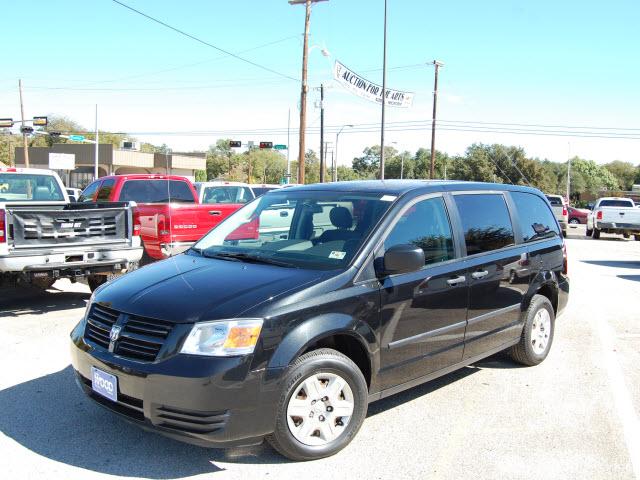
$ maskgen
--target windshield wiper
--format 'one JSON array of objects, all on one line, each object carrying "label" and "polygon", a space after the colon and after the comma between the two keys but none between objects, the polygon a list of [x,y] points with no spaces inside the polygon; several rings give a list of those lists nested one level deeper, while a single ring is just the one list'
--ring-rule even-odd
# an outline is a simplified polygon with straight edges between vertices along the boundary
[{"label": "windshield wiper", "polygon": [[268,257],[239,252],[208,252],[204,250],[201,255],[211,258],[215,258],[239,261],[250,263],[260,263],[292,268],[297,268],[295,265],[290,263],[281,261]]}]

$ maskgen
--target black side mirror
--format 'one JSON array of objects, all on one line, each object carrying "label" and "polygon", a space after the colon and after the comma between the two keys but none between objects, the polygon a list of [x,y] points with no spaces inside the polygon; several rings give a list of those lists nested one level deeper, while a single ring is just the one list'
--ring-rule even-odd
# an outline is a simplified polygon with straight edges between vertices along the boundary
[{"label": "black side mirror", "polygon": [[425,264],[425,258],[424,251],[419,247],[408,244],[402,244],[391,247],[384,253],[382,273],[386,275],[412,272],[421,269]]}]

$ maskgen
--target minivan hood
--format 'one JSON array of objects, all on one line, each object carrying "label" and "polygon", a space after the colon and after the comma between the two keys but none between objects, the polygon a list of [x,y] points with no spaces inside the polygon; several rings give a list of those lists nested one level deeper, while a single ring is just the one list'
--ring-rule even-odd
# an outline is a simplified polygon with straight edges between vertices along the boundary
[{"label": "minivan hood", "polygon": [[288,268],[270,265],[221,260],[201,257],[194,255],[184,254],[149,265],[129,273],[106,285],[97,292],[95,301],[121,312],[178,323],[187,323],[237,317],[262,303],[272,301],[285,294],[298,291],[325,276],[330,276],[329,272]]}]

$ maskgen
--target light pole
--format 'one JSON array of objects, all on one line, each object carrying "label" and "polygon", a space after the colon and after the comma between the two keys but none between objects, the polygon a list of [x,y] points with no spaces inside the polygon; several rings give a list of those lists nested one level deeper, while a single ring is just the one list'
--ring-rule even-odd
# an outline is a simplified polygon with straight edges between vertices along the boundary
[{"label": "light pole", "polygon": [[380,171],[379,176],[382,181],[384,178],[385,157],[384,150],[384,139],[385,117],[386,91],[386,62],[387,40],[387,0],[384,0],[384,4],[383,51],[383,71],[382,94],[381,117],[381,133]]},{"label": "light pole", "polygon": [[436,120],[437,95],[438,87],[438,77],[439,67],[444,66],[443,63],[433,59],[433,65],[435,66],[434,79],[433,105],[432,124],[431,149],[430,179],[435,179],[435,142]]},{"label": "light pole", "polygon": [[335,155],[332,164],[332,181],[335,182],[337,181],[337,174],[338,152],[338,146],[339,136],[343,129],[346,127],[352,128],[354,126],[351,124],[346,124],[348,125],[343,125],[337,133],[336,136],[335,151]]},{"label": "light pole", "polygon": [[305,23],[303,49],[302,72],[300,111],[299,140],[298,175],[298,183],[303,184],[305,183],[304,177],[305,149],[306,117],[306,99],[308,87],[307,82],[308,46],[308,37],[312,3],[315,3],[328,0],[289,0],[290,5],[305,4]]}]

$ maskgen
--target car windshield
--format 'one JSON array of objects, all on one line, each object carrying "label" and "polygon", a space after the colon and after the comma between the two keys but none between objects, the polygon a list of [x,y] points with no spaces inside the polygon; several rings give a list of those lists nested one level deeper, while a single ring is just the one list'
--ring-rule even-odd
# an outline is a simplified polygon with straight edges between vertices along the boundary
[{"label": "car windshield", "polygon": [[49,175],[4,173],[0,173],[0,201],[64,201],[65,199],[62,191],[54,176]]},{"label": "car windshield", "polygon": [[378,193],[333,192],[307,190],[291,191],[287,189],[269,193],[248,204],[224,221],[194,245],[193,251],[201,255],[225,260],[275,264],[279,266],[316,269],[338,269],[346,267],[360,248],[373,228],[388,209],[395,197]]}]

